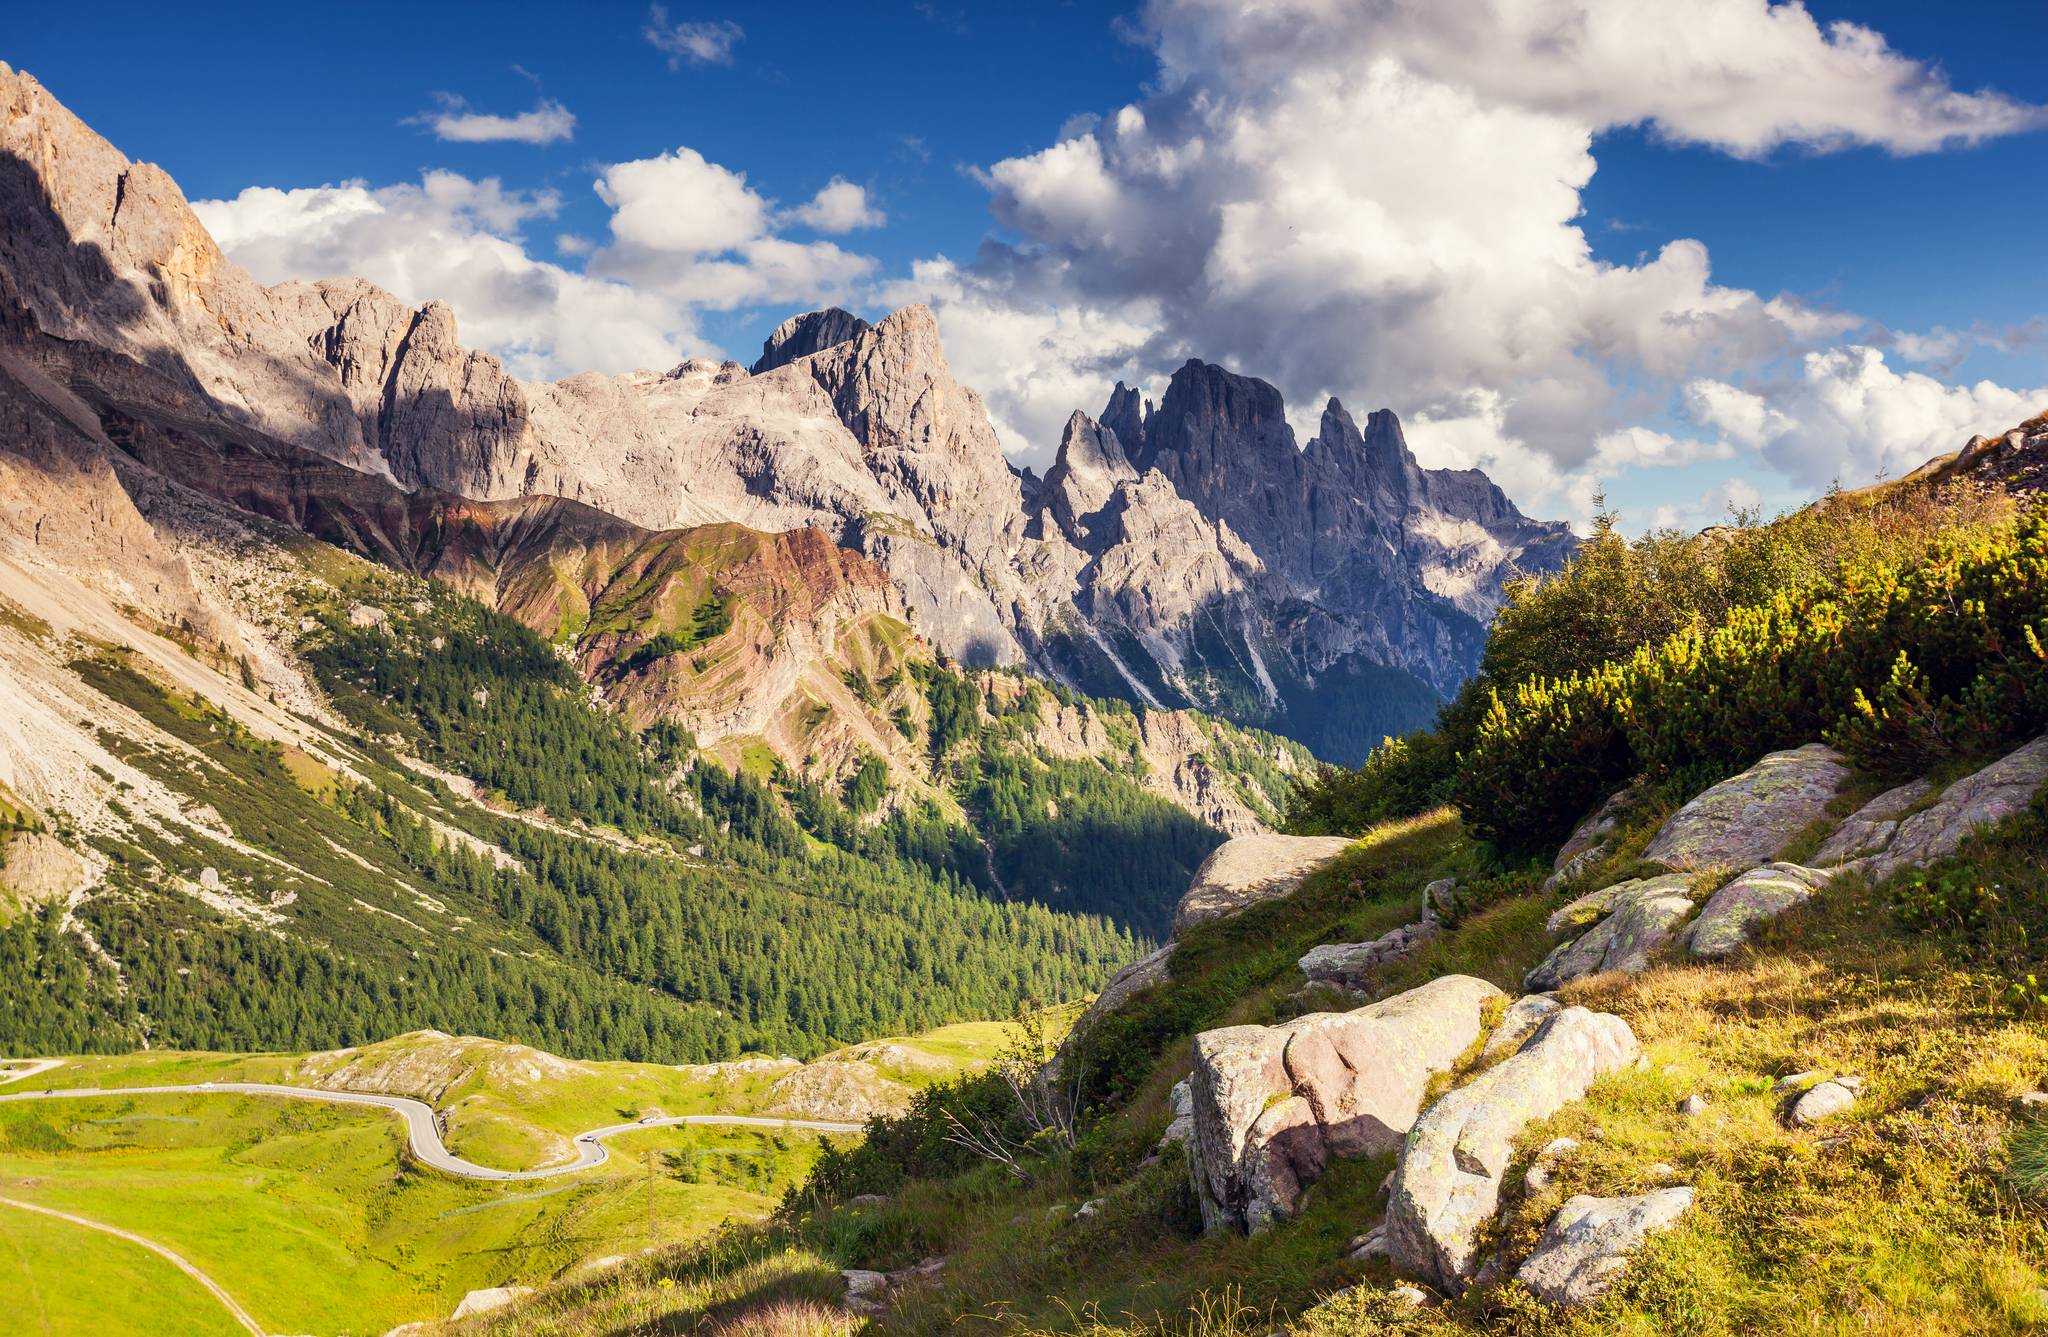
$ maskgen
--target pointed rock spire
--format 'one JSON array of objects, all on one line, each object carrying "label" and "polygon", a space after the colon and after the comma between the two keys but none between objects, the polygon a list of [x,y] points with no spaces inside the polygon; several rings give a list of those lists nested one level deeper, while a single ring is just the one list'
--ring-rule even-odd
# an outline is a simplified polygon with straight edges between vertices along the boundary
[{"label": "pointed rock spire", "polygon": [[855,338],[872,328],[869,323],[837,306],[794,316],[786,320],[764,341],[762,355],[749,369],[752,374],[757,375]]}]

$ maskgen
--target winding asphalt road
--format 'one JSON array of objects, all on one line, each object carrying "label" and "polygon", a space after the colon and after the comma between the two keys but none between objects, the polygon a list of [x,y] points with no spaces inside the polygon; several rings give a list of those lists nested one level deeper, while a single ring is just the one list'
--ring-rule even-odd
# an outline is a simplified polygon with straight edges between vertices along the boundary
[{"label": "winding asphalt road", "polygon": [[545,1179],[583,1171],[606,1163],[609,1154],[604,1142],[617,1135],[643,1128],[700,1125],[806,1130],[828,1133],[858,1133],[862,1124],[730,1114],[690,1114],[608,1125],[580,1133],[572,1140],[578,1157],[572,1162],[534,1170],[512,1171],[480,1166],[456,1156],[445,1147],[435,1110],[425,1102],[409,1097],[264,1084],[224,1082],[106,1089],[85,1088],[0,1094],[0,1103],[38,1100],[137,1097],[171,1094],[225,1094],[301,1100],[382,1108],[397,1113],[406,1124],[409,1151],[416,1160],[434,1169],[473,1180],[514,1181]]}]

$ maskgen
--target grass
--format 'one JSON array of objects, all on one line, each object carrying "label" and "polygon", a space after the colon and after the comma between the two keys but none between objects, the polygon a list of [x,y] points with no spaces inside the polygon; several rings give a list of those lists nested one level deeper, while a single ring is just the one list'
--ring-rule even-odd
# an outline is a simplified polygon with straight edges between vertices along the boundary
[{"label": "grass", "polygon": [[[1845,875],[1724,964],[1666,958],[1645,974],[1575,981],[1564,999],[1626,1017],[1644,1046],[1645,1062],[1596,1084],[1587,1099],[1523,1131],[1499,1215],[1482,1244],[1518,1261],[1568,1195],[1626,1195],[1677,1182],[1697,1189],[1695,1208],[1639,1252],[1619,1285],[1586,1311],[1555,1311],[1512,1282],[1512,1268],[1460,1299],[1417,1310],[1396,1298],[1385,1261],[1348,1262],[1345,1244],[1381,1217],[1388,1158],[1338,1164],[1306,1194],[1300,1219],[1259,1237],[1202,1237],[1179,1150],[1144,1161],[1165,1120],[1166,1090],[1189,1069],[1187,1035],[1216,1025],[1279,1020],[1306,1006],[1292,959],[1316,941],[1356,940],[1412,917],[1414,892],[1430,877],[1459,872],[1475,906],[1449,931],[1373,981],[1382,997],[1446,972],[1474,973],[1509,988],[1550,946],[1541,921],[1570,894],[1538,894],[1532,870],[1490,868],[1446,813],[1379,831],[1289,897],[1188,934],[1166,984],[1112,1017],[1091,1061],[1104,1111],[1073,1155],[1049,1154],[1023,1187],[990,1166],[908,1184],[881,1205],[840,1206],[788,1224],[788,1246],[815,1264],[895,1269],[938,1255],[948,1260],[936,1285],[903,1296],[877,1332],[1132,1335],[1351,1337],[1355,1334],[1694,1335],[1925,1333],[1941,1337],[2042,1331],[2048,1320],[2048,1131],[2017,1103],[2048,1076],[2048,1025],[2014,1005],[2006,984],[2048,889],[2039,822],[2021,821],[1965,850],[1970,875],[1999,892],[2006,921],[1975,919],[1953,931],[1910,932],[1892,910],[1897,890]],[[1867,1079],[1850,1111],[1816,1128],[1790,1128],[1776,1078],[1808,1070]],[[1654,797],[1618,836],[1603,873],[1628,873],[1668,803]],[[1525,1188],[1521,1170],[1536,1147],[1567,1134],[1581,1142],[1540,1192]],[[1705,1113],[1681,1116],[1680,1100],[1705,1095]],[[1073,1210],[1089,1198],[1103,1203],[1086,1221]]]},{"label": "grass", "polygon": [[[166,1261],[134,1244],[79,1226],[0,1205],[0,1312],[7,1314],[6,1330],[21,1337],[61,1337],[75,1333],[149,1333],[157,1337],[240,1337],[242,1330],[210,1295]],[[81,1277],[92,1279],[90,1288],[78,1284]]]},{"label": "grass", "polygon": [[[396,1324],[446,1315],[471,1288],[549,1282],[601,1257],[633,1255],[764,1217],[818,1157],[818,1134],[709,1126],[638,1130],[613,1138],[606,1168],[560,1180],[488,1185],[418,1170],[403,1160],[400,1126],[386,1114],[263,1099],[172,1094],[0,1106],[0,1192],[138,1232],[177,1251],[213,1276],[272,1330],[302,1333],[381,1332]],[[413,1035],[330,1055],[147,1052],[75,1058],[7,1090],[174,1085],[233,1081],[303,1083],[343,1065],[450,1111],[447,1138],[455,1152],[485,1164],[520,1169],[560,1155],[572,1133],[650,1113],[761,1112],[773,1101],[768,1086],[788,1068],[753,1071],[610,1062],[580,1063],[529,1078],[523,1049]],[[0,1295],[41,1295],[50,1334],[158,1333],[159,1327],[78,1306],[148,1264],[94,1244],[68,1272],[51,1272],[46,1254],[0,1250]],[[929,1082],[985,1061],[1008,1044],[1011,1025],[977,1021],[890,1041],[942,1061],[940,1072],[921,1067],[901,1077]],[[1050,1019],[1059,1034],[1072,1019],[1069,1008]]]},{"label": "grass", "polygon": [[[756,1218],[772,1206],[773,1198],[666,1159],[756,1144],[752,1156],[786,1161],[794,1141],[729,1130],[653,1130],[618,1139],[612,1164],[602,1171],[558,1182],[481,1184],[417,1170],[403,1162],[397,1123],[376,1115],[246,1098],[168,1096],[0,1108],[0,1194],[57,1208],[139,1233],[177,1251],[212,1276],[272,1331],[303,1333],[381,1332],[396,1324],[446,1315],[471,1288],[547,1280],[593,1259],[694,1238],[728,1221]],[[109,1286],[95,1253],[63,1281],[73,1295],[91,1297]],[[104,1316],[97,1323],[49,1328],[58,1333],[156,1332],[146,1323],[123,1329]],[[41,1285],[26,1261],[0,1279],[0,1293]],[[656,1152],[651,1240],[643,1151]],[[759,1181],[769,1190],[790,1172],[783,1168]]]}]

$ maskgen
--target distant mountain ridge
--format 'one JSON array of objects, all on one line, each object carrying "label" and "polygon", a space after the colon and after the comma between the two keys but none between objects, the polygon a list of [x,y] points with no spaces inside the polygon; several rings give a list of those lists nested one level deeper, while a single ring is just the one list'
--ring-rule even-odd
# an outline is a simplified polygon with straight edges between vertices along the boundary
[{"label": "distant mountain ridge", "polygon": [[914,305],[873,324],[838,309],[792,317],[772,335],[752,369],[694,359],[669,370],[527,383],[459,341],[453,311],[437,301],[415,309],[357,278],[261,286],[225,257],[162,169],[129,162],[24,73],[0,72],[0,199],[22,223],[0,238],[0,271],[37,331],[132,358],[181,388],[196,418],[246,429],[397,485],[482,502],[564,497],[656,533],[727,522],[773,533],[815,528],[884,571],[916,631],[961,662],[1027,666],[1086,690],[1166,707],[1191,705],[1292,735],[1334,759],[1354,758],[1385,732],[1417,724],[1475,666],[1484,627],[1514,572],[1554,567],[1574,544],[1565,525],[1527,520],[1482,473],[1420,470],[1391,412],[1370,414],[1363,431],[1334,399],[1306,449],[1298,448],[1274,387],[1195,360],[1178,370],[1156,407],[1119,384],[1098,421],[1077,413],[1042,486],[1008,466],[979,396],[950,375],[932,313]]}]

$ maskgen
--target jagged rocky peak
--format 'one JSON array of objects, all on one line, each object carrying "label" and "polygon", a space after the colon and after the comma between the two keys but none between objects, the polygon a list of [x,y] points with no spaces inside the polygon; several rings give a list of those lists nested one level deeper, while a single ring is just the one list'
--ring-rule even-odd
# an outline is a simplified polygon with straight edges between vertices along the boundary
[{"label": "jagged rocky peak", "polygon": [[1146,423],[1153,410],[1152,402],[1141,399],[1138,389],[1126,386],[1120,379],[1116,384],[1100,420],[1102,426],[1115,433],[1127,452],[1141,452],[1145,441]]},{"label": "jagged rocky peak", "polygon": [[1317,434],[1304,449],[1311,463],[1333,469],[1355,496],[1385,512],[1408,506],[1424,489],[1423,473],[1407,443],[1399,419],[1391,410],[1381,409],[1368,414],[1364,431],[1334,395],[1325,406]]},{"label": "jagged rocky peak", "polygon": [[1071,541],[1082,543],[1088,532],[1087,520],[1105,508],[1120,485],[1139,478],[1116,433],[1077,409],[1068,421],[1054,465],[1047,473],[1038,492],[1037,503]]},{"label": "jagged rocky peak", "polygon": [[757,375],[854,339],[873,328],[868,322],[838,307],[790,316],[764,341],[762,355],[750,368],[751,373]]}]

